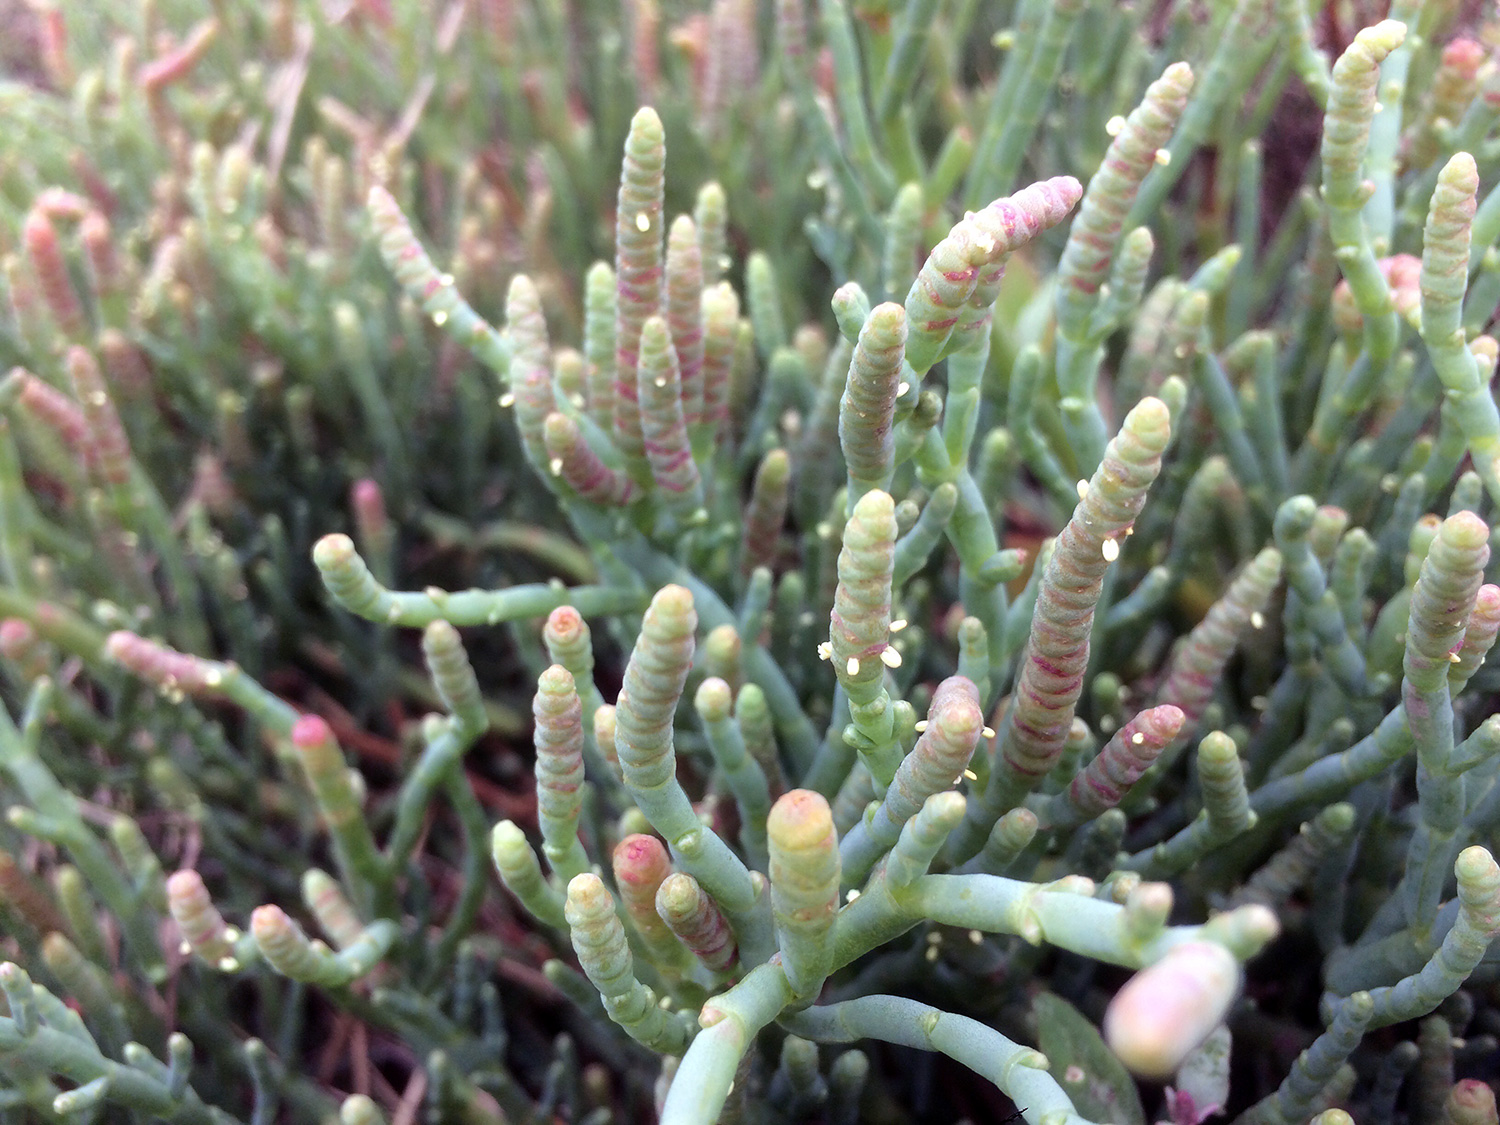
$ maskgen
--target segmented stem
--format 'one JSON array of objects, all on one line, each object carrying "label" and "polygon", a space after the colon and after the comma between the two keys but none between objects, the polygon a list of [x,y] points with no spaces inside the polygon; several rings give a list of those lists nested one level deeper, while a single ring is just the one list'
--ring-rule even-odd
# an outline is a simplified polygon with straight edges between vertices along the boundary
[{"label": "segmented stem", "polygon": [[849,504],[854,505],[868,491],[889,488],[894,466],[894,417],[907,337],[907,313],[899,304],[887,303],[875,307],[865,319],[851,359],[845,389],[839,412],[839,438],[848,472]]},{"label": "segmented stem", "polygon": [[523,274],[518,274],[511,281],[506,300],[507,330],[514,350],[507,374],[507,384],[514,399],[516,422],[527,457],[538,473],[545,473],[549,459],[544,436],[546,419],[558,408],[552,381],[552,357],[540,295],[534,283]]},{"label": "segmented stem", "polygon": [[583,499],[592,503],[613,507],[624,506],[636,497],[635,483],[625,474],[609,467],[589,444],[575,419],[560,413],[552,413],[546,417],[543,429],[543,440],[549,472],[559,477]]},{"label": "segmented stem", "polygon": [[1130,411],[1056,544],[1042,578],[1024,660],[1002,734],[996,763],[982,801],[971,804],[963,843],[972,855],[995,819],[1014,805],[1057,765],[1081,693],[1095,608],[1106,572],[1145,501],[1147,491],[1157,475],[1170,433],[1169,409],[1159,399],[1147,398]]},{"label": "segmented stem", "polygon": [[643,447],[655,486],[664,494],[669,506],[691,512],[702,505],[702,486],[697,464],[693,457],[685,424],[681,368],[667,321],[658,316],[650,316],[641,328],[638,361],[638,401]]},{"label": "segmented stem", "polygon": [[568,885],[566,912],[572,943],[582,968],[600,994],[609,1017],[637,1041],[659,1053],[681,1055],[691,1037],[691,1030],[681,1016],[664,1011],[656,1002],[656,996],[634,976],[633,962],[622,926],[616,916],[611,895],[597,875],[586,873],[577,875]]},{"label": "segmented stem", "polygon": [[584,775],[582,709],[572,674],[556,663],[541,673],[533,703],[538,819],[543,838],[543,852],[556,876],[567,881],[590,866],[577,834],[582,803]]},{"label": "segmented stem", "polygon": [[1178,706],[1162,704],[1138,714],[1115,733],[1100,752],[1074,778],[1066,791],[1049,800],[1038,814],[1043,828],[1068,828],[1092,819],[1117,806],[1131,787],[1143,776],[1167,746],[1176,740],[1186,717]]},{"label": "segmented stem", "polygon": [[[1110,123],[1119,127],[1098,171],[1090,180],[1069,233],[1069,237],[1058,267],[1057,314],[1060,331],[1072,339],[1083,339],[1089,313],[1098,301],[1100,287],[1106,280],[1126,216],[1147,173],[1155,166],[1156,152],[1166,144],[1187,101],[1194,75],[1187,63],[1173,63],[1147,90],[1141,104],[1126,118]],[[1079,393],[1078,389],[1070,387],[1063,393]]]},{"label": "segmented stem", "polygon": [[837,838],[828,802],[821,795],[807,790],[791,790],[773,805],[767,824],[772,909],[781,946],[782,968],[796,995],[811,999],[834,965],[833,923],[839,901],[840,861]]},{"label": "segmented stem", "polygon": [[641,108],[633,117],[625,146],[616,211],[616,299],[614,416],[616,441],[628,460],[643,460],[645,449],[640,412],[637,370],[642,330],[647,319],[660,313],[663,301],[663,230],[665,146],[662,124],[653,108]]},{"label": "segmented stem", "polygon": [[585,277],[583,348],[587,365],[585,378],[587,410],[590,416],[605,433],[612,433],[614,417],[614,391],[616,355],[616,278],[611,264],[602,261],[593,263]]},{"label": "segmented stem", "polygon": [[685,423],[691,428],[702,421],[704,399],[703,388],[704,336],[702,307],[704,269],[698,232],[692,217],[680,216],[673,221],[668,234],[665,271],[666,316],[680,368],[682,408]]},{"label": "segmented stem", "polygon": [[661,918],[682,943],[712,972],[725,972],[733,965],[737,957],[737,947],[732,933],[722,913],[712,899],[691,876],[680,873],[669,875],[660,885],[655,896],[656,909]]},{"label": "segmented stem", "polygon": [[654,836],[638,833],[627,836],[617,844],[612,855],[612,869],[616,885],[626,912],[656,964],[669,967],[683,964],[683,947],[656,910],[656,898],[661,885],[672,873],[671,860],[664,845]]},{"label": "segmented stem", "polygon": [[985,724],[977,687],[967,678],[960,675],[946,678],[935,690],[925,726],[913,749],[902,760],[878,808],[854,827],[839,848],[846,882],[857,885],[879,857],[896,843],[904,824],[919,812],[930,796],[951,789],[960,780],[974,752]]}]

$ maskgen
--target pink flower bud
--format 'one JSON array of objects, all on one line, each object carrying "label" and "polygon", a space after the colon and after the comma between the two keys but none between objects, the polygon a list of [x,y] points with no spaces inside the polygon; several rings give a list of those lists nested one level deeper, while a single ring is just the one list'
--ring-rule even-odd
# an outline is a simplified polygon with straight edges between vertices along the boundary
[{"label": "pink flower bud", "polygon": [[34,209],[25,218],[22,233],[23,241],[44,300],[59,328],[70,336],[80,333],[84,326],[82,309],[71,282],[55,229],[46,215]]},{"label": "pink flower bud", "polygon": [[1106,1041],[1118,1057],[1134,1072],[1144,1077],[1163,1078],[1172,1075],[1187,1056],[1222,1022],[1239,989],[1241,977],[1240,965],[1226,947],[1212,942],[1189,942],[1170,949],[1158,962],[1141,970],[1122,988],[1108,1007],[1103,1024]]},{"label": "pink flower bud", "polygon": [[[1416,319],[1421,305],[1420,281],[1421,259],[1409,254],[1399,254],[1379,260],[1377,264],[1391,291],[1396,313],[1403,319],[1413,323]],[[1363,330],[1363,317],[1356,306],[1348,283],[1345,279],[1335,286],[1332,297],[1332,309],[1335,322],[1340,331],[1352,335]]]},{"label": "pink flower bud", "polygon": [[51,219],[75,222],[83,218],[89,212],[91,205],[88,199],[69,190],[57,187],[49,187],[39,193],[33,202],[34,209],[44,214]]},{"label": "pink flower bud", "polygon": [[1487,1125],[1497,1120],[1497,1106],[1494,1092],[1487,1083],[1476,1079],[1465,1079],[1456,1083],[1449,1093],[1447,1101],[1447,1120],[1454,1125]]},{"label": "pink flower bud", "polygon": [[199,873],[191,869],[183,869],[171,875],[166,884],[169,909],[187,945],[210,964],[216,965],[233,954],[234,947],[223,918],[215,907]]},{"label": "pink flower bud", "polygon": [[656,913],[655,900],[660,885],[672,872],[672,863],[665,847],[656,836],[639,833],[625,837],[614,849],[612,863],[616,883],[626,911],[642,932],[655,936],[664,926]]},{"label": "pink flower bud", "polygon": [[362,478],[354,483],[351,490],[351,504],[356,522],[365,538],[375,538],[387,531],[387,515],[382,490],[377,482],[368,478]]},{"label": "pink flower bud", "polygon": [[180,80],[193,70],[206,53],[216,36],[219,28],[217,19],[208,19],[195,26],[183,42],[143,67],[137,79],[148,95],[157,95],[168,86]]},{"label": "pink flower bud", "polygon": [[87,422],[82,411],[71,398],[23,368],[13,368],[10,377],[20,379],[19,401],[32,416],[55,432],[63,444],[83,461],[89,462],[91,444]]},{"label": "pink flower bud", "polygon": [[304,713],[293,725],[290,735],[290,741],[307,762],[321,764],[331,761],[336,753],[338,758],[338,764],[342,766],[342,756],[338,751],[336,739],[331,728],[321,716]]},{"label": "pink flower bud", "polygon": [[222,667],[210,661],[179,652],[130,632],[118,631],[106,638],[104,652],[108,657],[142,679],[155,684],[165,691],[178,691],[190,694],[217,692],[223,680]]}]

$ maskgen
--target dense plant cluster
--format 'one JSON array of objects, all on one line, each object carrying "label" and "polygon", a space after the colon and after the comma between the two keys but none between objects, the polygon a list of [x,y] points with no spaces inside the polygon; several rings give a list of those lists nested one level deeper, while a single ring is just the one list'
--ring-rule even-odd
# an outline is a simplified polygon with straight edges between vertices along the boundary
[{"label": "dense plant cluster", "polygon": [[1500,27],[1438,0],[1395,0],[1387,14],[1299,0],[1118,4],[1108,0],[842,0],[322,2],[1,6],[0,154],[0,713],[0,1119],[207,1122],[822,1122],[1020,1118],[1033,1125],[1195,1125],[1223,1114],[1252,1125],[1496,1125],[1500,786],[1494,514],[1500,495],[1493,319],[1500,296]]}]

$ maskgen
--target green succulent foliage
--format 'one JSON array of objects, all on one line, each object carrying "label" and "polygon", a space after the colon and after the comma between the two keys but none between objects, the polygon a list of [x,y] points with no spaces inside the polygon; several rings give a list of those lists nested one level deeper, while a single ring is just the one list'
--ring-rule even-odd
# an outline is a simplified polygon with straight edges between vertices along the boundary
[{"label": "green succulent foliage", "polygon": [[1038,1028],[1038,1046],[1047,1057],[1050,1070],[1069,1095],[1081,1114],[1098,1121],[1116,1121],[1123,1125],[1144,1125],[1147,1119],[1134,1081],[1124,1066],[1109,1049],[1096,1027],[1071,1004],[1052,993],[1042,993],[1033,1002],[1032,1014]]},{"label": "green succulent foliage", "polygon": [[[0,621],[0,1119],[360,1123],[421,1111],[427,1121],[793,1125],[958,1111],[855,1043],[935,1051],[996,1087],[1029,1125],[1198,1121],[1220,1106],[1247,1123],[1374,1121],[1495,1121],[1475,1059],[1492,1041],[1500,872],[1487,847],[1500,823],[1499,586],[1492,583],[1500,449],[1492,323],[1500,294],[1500,79],[1484,59],[1497,27],[1457,28],[1452,5],[1405,2],[1336,46],[1304,0],[1117,5],[1100,0],[707,2],[213,5],[164,3],[39,5],[6,16],[0,101]],[[1293,93],[1325,114],[1316,147],[1283,129]]]}]

